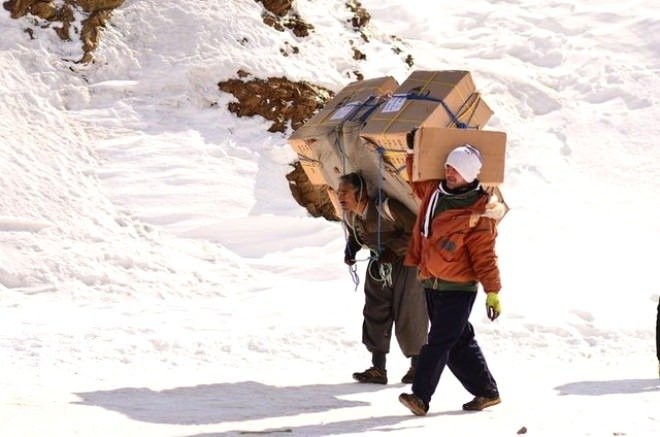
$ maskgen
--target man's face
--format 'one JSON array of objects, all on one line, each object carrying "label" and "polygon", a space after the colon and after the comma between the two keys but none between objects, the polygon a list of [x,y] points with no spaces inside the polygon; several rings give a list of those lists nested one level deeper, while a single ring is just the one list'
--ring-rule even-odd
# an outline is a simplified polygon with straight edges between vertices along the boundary
[{"label": "man's face", "polygon": [[350,184],[346,182],[340,182],[337,192],[338,197],[341,207],[344,212],[350,212],[359,213],[359,190],[355,187]]},{"label": "man's face", "polygon": [[450,165],[445,165],[445,176],[446,184],[449,189],[455,189],[464,186],[468,184],[455,168]]}]

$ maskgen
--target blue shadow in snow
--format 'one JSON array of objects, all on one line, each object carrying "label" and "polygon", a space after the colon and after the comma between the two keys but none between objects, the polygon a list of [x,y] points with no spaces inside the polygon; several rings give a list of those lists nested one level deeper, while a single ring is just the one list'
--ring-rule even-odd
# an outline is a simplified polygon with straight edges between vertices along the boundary
[{"label": "blue shadow in snow", "polygon": [[81,399],[77,404],[100,407],[117,412],[136,420],[153,423],[190,425],[209,424],[237,421],[244,421],[326,411],[344,408],[368,405],[367,402],[338,399],[341,396],[379,390],[381,387],[353,383],[334,385],[317,385],[286,387],[271,386],[251,381],[203,385],[156,391],[146,388],[121,388],[116,390],[76,393]]},{"label": "blue shadow in snow", "polygon": [[587,381],[568,383],[554,388],[559,391],[559,395],[580,395],[595,396],[617,394],[631,394],[660,391],[660,379],[629,379],[627,380],[593,381]]}]

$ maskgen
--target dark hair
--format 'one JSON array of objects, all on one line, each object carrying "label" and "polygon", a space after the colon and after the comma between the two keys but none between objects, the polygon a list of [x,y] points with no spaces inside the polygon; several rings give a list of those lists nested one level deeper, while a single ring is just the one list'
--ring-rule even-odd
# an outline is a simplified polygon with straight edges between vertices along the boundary
[{"label": "dark hair", "polygon": [[360,197],[367,192],[367,185],[365,180],[360,174],[356,172],[345,174],[340,177],[340,183],[346,183],[354,187],[359,193]]}]

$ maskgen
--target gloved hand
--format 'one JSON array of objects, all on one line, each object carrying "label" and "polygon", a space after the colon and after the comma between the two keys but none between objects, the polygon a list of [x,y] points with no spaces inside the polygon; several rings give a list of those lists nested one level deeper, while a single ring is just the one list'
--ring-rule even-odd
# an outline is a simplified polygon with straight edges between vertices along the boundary
[{"label": "gloved hand", "polygon": [[492,321],[496,319],[501,313],[501,306],[498,293],[494,292],[487,292],[486,304],[487,314],[488,318]]}]

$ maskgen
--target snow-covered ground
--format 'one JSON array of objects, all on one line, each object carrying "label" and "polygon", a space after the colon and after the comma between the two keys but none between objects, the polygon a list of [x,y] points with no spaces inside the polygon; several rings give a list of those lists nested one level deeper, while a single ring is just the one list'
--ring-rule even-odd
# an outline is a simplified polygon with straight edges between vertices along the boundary
[{"label": "snow-covered ground", "polygon": [[[79,41],[62,43],[53,31],[0,13],[0,434],[10,436],[209,436],[253,434],[511,436],[525,428],[529,436],[648,436],[660,434],[660,389],[653,337],[660,286],[655,275],[660,234],[657,193],[660,167],[658,91],[660,87],[660,11],[654,1],[449,1],[361,0],[372,15],[367,43],[349,28],[350,12],[340,0],[297,0],[297,10],[316,30],[306,39],[262,25],[262,4],[249,0],[195,2],[128,0],[116,11],[90,66],[69,63],[82,55]],[[362,300],[343,263],[344,234],[339,224],[309,217],[291,196],[285,176],[294,157],[284,135],[265,131],[270,124],[261,118],[237,118],[225,108],[233,97],[219,91],[216,83],[234,76],[240,68],[258,77],[278,76],[306,80],[339,91],[358,69],[367,78],[392,75],[401,83],[412,70],[468,69],[495,114],[487,128],[508,132],[506,179],[502,189],[512,210],[500,225],[498,245],[503,284],[503,316],[493,324],[486,319],[481,295],[471,318],[501,391],[504,403],[480,413],[463,413],[459,406],[471,398],[446,371],[426,417],[416,418],[396,400],[408,388],[396,382],[408,367],[394,341],[389,359],[390,385],[372,386],[353,383],[349,375],[370,365],[360,336]],[[368,56],[365,61],[354,61],[350,43]],[[280,49],[297,45],[301,53],[282,56]],[[411,70],[403,60],[409,53],[416,62]],[[34,41],[24,30],[30,24],[35,28]]]}]

